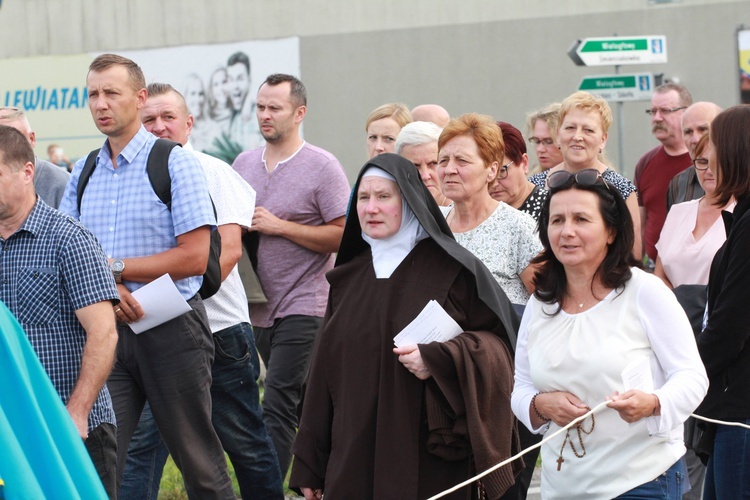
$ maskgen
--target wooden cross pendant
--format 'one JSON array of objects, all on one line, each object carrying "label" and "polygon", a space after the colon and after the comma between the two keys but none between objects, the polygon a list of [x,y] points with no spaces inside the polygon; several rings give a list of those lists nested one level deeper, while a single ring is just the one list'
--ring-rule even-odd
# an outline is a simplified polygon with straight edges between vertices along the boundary
[{"label": "wooden cross pendant", "polygon": [[561,470],[561,466],[564,461],[563,457],[562,456],[558,456],[560,457],[557,460],[557,471],[559,471]]}]

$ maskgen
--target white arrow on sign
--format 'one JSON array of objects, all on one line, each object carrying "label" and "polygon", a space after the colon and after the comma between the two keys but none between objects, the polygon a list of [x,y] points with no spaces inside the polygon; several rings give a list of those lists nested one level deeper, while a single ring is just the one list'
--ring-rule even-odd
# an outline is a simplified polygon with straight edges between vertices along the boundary
[{"label": "white arrow on sign", "polygon": [[600,38],[587,38],[580,40],[576,40],[569,50],[568,55],[577,65],[586,66],[621,65],[634,64],[654,64],[667,62],[667,49],[666,36],[651,36],[614,37]]}]

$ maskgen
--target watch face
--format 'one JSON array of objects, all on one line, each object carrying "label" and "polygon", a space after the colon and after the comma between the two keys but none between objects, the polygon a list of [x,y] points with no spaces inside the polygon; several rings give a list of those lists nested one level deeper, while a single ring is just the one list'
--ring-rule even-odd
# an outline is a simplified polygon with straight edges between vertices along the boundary
[{"label": "watch face", "polygon": [[112,266],[111,267],[114,272],[122,272],[124,269],[124,262],[120,260],[116,260],[112,262]]}]

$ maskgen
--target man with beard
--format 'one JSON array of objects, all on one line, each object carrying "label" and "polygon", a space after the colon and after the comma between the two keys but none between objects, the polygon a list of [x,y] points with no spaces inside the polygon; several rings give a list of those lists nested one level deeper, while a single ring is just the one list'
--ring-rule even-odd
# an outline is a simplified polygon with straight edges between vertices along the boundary
[{"label": "man with beard", "polygon": [[684,86],[674,83],[668,83],[655,88],[651,101],[651,108],[645,111],[651,116],[652,132],[661,144],[641,157],[636,166],[634,182],[637,188],[641,215],[642,240],[644,243],[645,251],[651,261],[655,262],[657,257],[656,244],[666,217],[666,194],[669,183],[673,177],[691,165],[691,159],[682,134],[681,120],[685,109],[693,103],[692,96]]},{"label": "man with beard", "polygon": [[259,89],[257,99],[257,117],[266,147],[243,153],[234,161],[233,168],[257,191],[256,208],[250,229],[257,242],[257,274],[268,301],[264,304],[250,304],[250,312],[257,348],[267,368],[263,406],[265,422],[276,448],[283,478],[291,462],[291,447],[298,422],[297,411],[314,341],[325,311],[328,289],[325,273],[333,267],[333,255],[338,249],[343,231],[349,187],[344,171],[337,159],[328,152],[305,142],[299,135],[299,128],[306,113],[306,90],[301,81],[292,75],[275,74],[268,77]]}]

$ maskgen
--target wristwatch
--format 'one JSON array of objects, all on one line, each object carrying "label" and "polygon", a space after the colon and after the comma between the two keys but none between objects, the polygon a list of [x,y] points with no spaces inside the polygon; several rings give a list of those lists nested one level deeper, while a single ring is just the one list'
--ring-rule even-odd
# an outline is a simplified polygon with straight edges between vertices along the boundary
[{"label": "wristwatch", "polygon": [[113,273],[115,280],[118,284],[122,283],[122,273],[125,267],[124,261],[118,259],[113,261],[110,265],[110,267]]}]

